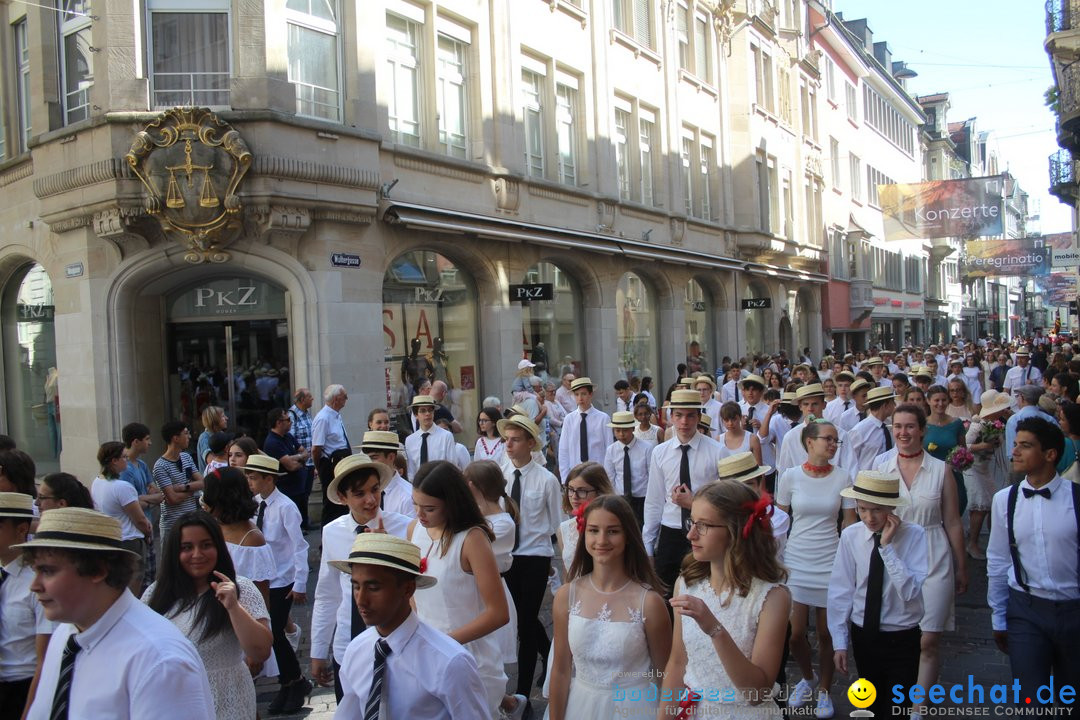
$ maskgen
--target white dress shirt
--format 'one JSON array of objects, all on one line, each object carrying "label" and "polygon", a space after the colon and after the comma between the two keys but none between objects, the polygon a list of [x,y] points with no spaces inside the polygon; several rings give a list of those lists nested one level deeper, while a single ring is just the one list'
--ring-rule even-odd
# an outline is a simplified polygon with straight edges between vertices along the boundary
[{"label": "white dress shirt", "polygon": [[[849,409],[841,413],[840,417],[838,422],[834,423],[838,428],[844,431],[849,431],[855,427],[863,418],[859,417],[860,412],[853,399],[852,405]],[[863,409],[864,417],[869,415],[868,409]]]},{"label": "white dress shirt", "polygon": [[881,427],[885,426],[891,434],[891,429],[887,420],[883,422],[872,415],[868,414],[866,418],[858,423],[847,435],[847,442],[851,443],[856,465],[855,472],[873,469],[873,461],[880,454],[886,451],[885,435]]},{"label": "white dress shirt", "polygon": [[[643,537],[647,553],[652,557],[659,534],[661,525],[674,529],[682,529],[682,509],[670,500],[672,493],[680,484],[680,473],[682,454],[681,443],[677,435],[653,448],[650,460],[648,485],[644,507]],[[717,462],[720,458],[721,445],[717,442],[696,432],[690,442],[689,461],[692,486],[690,490],[695,491],[718,478]]]},{"label": "white dress shirt", "polygon": [[312,437],[311,441],[313,447],[322,446],[322,454],[328,457],[335,451],[343,449],[351,449],[348,444],[344,426],[340,413],[328,405],[324,405],[314,417],[311,428]]},{"label": "white dress shirt", "polygon": [[[1051,491],[1051,499],[1036,495],[1026,499],[1022,489],[1033,489],[1026,477],[1020,484],[1014,514],[1014,531],[1024,578],[1033,596],[1054,601],[1067,601],[1080,599],[1078,584],[1077,552],[1078,532],[1070,482],[1057,475],[1045,488]],[[1010,589],[1025,592],[1015,579],[1008,540],[1007,504],[1010,487],[995,492],[992,503],[990,537],[987,548],[988,600],[992,613],[992,624],[995,631],[1006,631],[1006,611]]]},{"label": "white dress shirt", "polygon": [[517,550],[512,554],[526,556],[552,557],[555,551],[550,538],[557,530],[562,518],[561,500],[562,488],[557,478],[543,466],[532,461],[518,469],[508,457],[504,457],[501,465],[506,482],[506,493],[509,498],[513,496],[514,470],[521,470],[521,488],[518,515],[519,534]]},{"label": "white dress shirt", "polygon": [[453,462],[462,472],[471,463],[472,459],[466,446],[461,443],[455,443],[455,453]]},{"label": "white dress shirt", "polygon": [[[340,517],[325,525],[322,530],[322,549],[318,577],[312,608],[310,657],[327,661],[331,657],[341,665],[351,638],[352,608],[353,598],[351,586],[351,576],[331,567],[328,562],[348,559],[359,526],[350,513]],[[380,516],[385,530],[388,534],[405,539],[411,517],[388,511],[383,511],[365,525],[372,530],[378,528]]]},{"label": "white dress shirt", "polygon": [[825,418],[837,426],[842,415],[845,411],[855,407],[855,401],[850,398],[845,399],[838,396],[827,403],[823,415]]},{"label": "white dress shirt", "polygon": [[418,429],[407,437],[404,444],[407,463],[407,473],[410,480],[414,479],[421,464],[420,455],[424,432],[428,433],[427,444],[427,460],[431,462],[439,460],[445,460],[458,466],[459,460],[454,434],[434,424],[427,431]]},{"label": "white dress shirt", "polygon": [[716,440],[723,431],[723,425],[720,416],[720,412],[723,404],[714,398],[711,398],[704,404],[701,413],[710,417],[711,423],[710,436]]},{"label": "white dress shirt", "polygon": [[[774,468],[776,456],[777,438],[774,423],[770,421],[769,431],[763,436],[756,432],[761,448],[762,464]],[[754,407],[753,418],[750,418],[750,405],[743,399],[739,404],[745,419],[761,422],[769,411],[769,404],[761,400]]]},{"label": "white dress shirt", "polygon": [[413,485],[407,481],[395,472],[393,478],[383,492],[381,507],[387,511],[410,517],[415,517],[415,508],[412,497]]},{"label": "white dress shirt", "polygon": [[[732,402],[738,402],[742,400],[742,393],[741,389],[737,389],[737,382],[732,379],[722,384],[720,391],[721,403]],[[714,416],[714,420],[718,419],[718,416]]]},{"label": "white dress shirt", "polygon": [[624,480],[623,474],[625,453],[624,448],[629,448],[630,452],[632,497],[645,498],[648,483],[649,457],[655,445],[635,438],[627,445],[620,441],[616,441],[607,447],[603,464],[616,494],[623,494]]},{"label": "white dress shirt", "polygon": [[[778,458],[776,468],[778,474],[782,474],[787,469],[798,466],[806,462],[808,458],[808,454],[802,443],[801,435],[806,423],[800,423],[796,425],[785,435]],[[832,460],[832,464],[846,470],[853,480],[857,471],[856,467],[857,461],[847,432],[837,426],[838,439],[841,444]]]},{"label": "white dress shirt", "polygon": [[[928,553],[925,531],[921,526],[906,522],[901,522],[890,544],[878,549],[884,564],[883,594],[879,630],[889,632],[912,629],[918,626],[923,614],[922,586],[928,572]],[[835,651],[845,651],[848,646],[848,621],[863,627],[870,560],[874,547],[873,535],[863,522],[857,522],[844,529],[841,535],[828,586],[827,622]]]},{"label": "white dress shirt", "polygon": [[195,647],[171,622],[142,603],[125,588],[120,596],[93,625],[80,633],[73,624],[60,623],[53,633],[44,660],[35,698],[28,715],[28,720],[47,720],[50,716],[64,650],[70,635],[75,635],[81,650],[76,656],[69,700],[69,720],[95,720],[109,718],[152,718],[156,720],[187,720],[216,717],[206,669]]},{"label": "white dress shirt", "polygon": [[572,391],[561,385],[557,389],[555,394],[556,400],[563,408],[566,414],[568,414],[577,408],[577,403]]},{"label": "white dress shirt", "polygon": [[[256,501],[266,501],[266,506],[261,530],[267,544],[273,552],[275,565],[275,576],[268,581],[270,589],[291,586],[294,592],[305,593],[308,573],[308,544],[301,529],[301,516],[294,502],[275,488],[268,497],[256,496]],[[252,522],[257,522],[257,513],[252,518]]]},{"label": "white dress shirt", "polygon": [[773,513],[770,520],[774,537],[777,544],[777,559],[782,565],[784,562],[784,554],[786,546],[786,542],[791,528],[791,518],[789,514],[780,508],[773,505]]},{"label": "white dress shirt", "polygon": [[0,681],[8,682],[27,679],[34,675],[37,663],[36,646],[36,635],[51,635],[56,625],[47,619],[36,595],[30,591],[30,585],[34,577],[34,570],[28,565],[24,564],[21,557],[17,558],[2,568],[9,575],[0,588]]},{"label": "white dress shirt", "polygon": [[580,454],[580,429],[582,420],[580,408],[568,413],[564,419],[558,450],[558,464],[561,477],[565,478],[573,467],[587,460],[603,463],[606,448],[612,442],[612,432],[608,425],[610,418],[606,413],[593,406],[587,412],[586,421],[589,456],[583,459]]},{"label": "white dress shirt", "polygon": [[1017,365],[1009,369],[1006,374],[1003,383],[1004,392],[1011,394],[1013,390],[1026,385],[1037,384],[1041,384],[1042,373],[1029,362],[1026,367],[1021,367]]}]

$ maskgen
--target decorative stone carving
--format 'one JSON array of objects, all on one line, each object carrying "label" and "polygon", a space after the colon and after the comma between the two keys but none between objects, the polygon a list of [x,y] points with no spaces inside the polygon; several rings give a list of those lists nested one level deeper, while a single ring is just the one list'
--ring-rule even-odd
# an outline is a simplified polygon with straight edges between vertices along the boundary
[{"label": "decorative stone carving", "polygon": [[248,234],[260,237],[264,242],[279,248],[293,256],[297,254],[299,240],[310,227],[312,219],[312,211],[305,207],[277,205],[260,205],[247,208],[247,218],[252,222]]},{"label": "decorative stone carving", "polygon": [[671,241],[673,245],[682,246],[684,242],[686,226],[686,221],[679,218],[671,218],[670,223]]},{"label": "decorative stone carving", "polygon": [[206,108],[173,108],[162,113],[135,137],[125,159],[144,187],[144,205],[147,212],[158,220],[165,233],[187,246],[185,260],[193,264],[226,262],[232,257],[223,249],[235,239],[242,227],[238,186],[252,163],[252,155],[238,132]]},{"label": "decorative stone carving", "polygon": [[141,208],[119,207],[98,212],[93,215],[92,224],[95,233],[98,237],[113,242],[125,257],[150,247],[150,241],[136,230],[133,225],[136,218],[145,216]]},{"label": "decorative stone carving", "polygon": [[610,231],[614,228],[615,216],[615,204],[603,201],[597,202],[597,210],[598,218],[597,225],[599,230],[606,231]]},{"label": "decorative stone carving", "polygon": [[520,186],[517,181],[507,178],[499,178],[494,181],[494,191],[498,209],[509,212],[517,212],[520,200]]}]

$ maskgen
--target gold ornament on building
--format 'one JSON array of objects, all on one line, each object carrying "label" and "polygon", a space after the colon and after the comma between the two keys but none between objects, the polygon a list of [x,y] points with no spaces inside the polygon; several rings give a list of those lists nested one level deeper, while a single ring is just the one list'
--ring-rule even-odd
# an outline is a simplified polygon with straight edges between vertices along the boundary
[{"label": "gold ornament on building", "polygon": [[145,188],[144,204],[148,213],[159,220],[164,231],[187,246],[186,261],[194,264],[227,262],[232,257],[224,249],[241,230],[241,200],[236,190],[252,163],[252,155],[239,133],[206,108],[178,108],[163,112],[136,136],[125,158]]}]

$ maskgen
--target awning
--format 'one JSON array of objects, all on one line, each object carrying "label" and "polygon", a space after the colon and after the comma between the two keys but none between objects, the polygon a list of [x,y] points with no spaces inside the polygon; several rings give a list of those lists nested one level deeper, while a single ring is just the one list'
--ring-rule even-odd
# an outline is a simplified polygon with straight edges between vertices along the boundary
[{"label": "awning", "polygon": [[[554,247],[579,249],[610,255],[620,255],[633,259],[656,260],[717,270],[742,271],[755,264],[678,247],[657,245],[652,243],[603,234],[537,224],[399,201],[383,201],[380,214],[385,222],[423,230],[472,235],[511,242],[527,242]],[[791,279],[807,274],[776,267],[777,271],[792,273]]]},{"label": "awning", "polygon": [[825,275],[820,273],[799,270],[792,268],[786,268],[762,263],[748,262],[745,267],[749,273],[756,275],[761,275],[775,277],[787,280],[795,280],[803,282],[822,284],[828,282],[829,278]]}]

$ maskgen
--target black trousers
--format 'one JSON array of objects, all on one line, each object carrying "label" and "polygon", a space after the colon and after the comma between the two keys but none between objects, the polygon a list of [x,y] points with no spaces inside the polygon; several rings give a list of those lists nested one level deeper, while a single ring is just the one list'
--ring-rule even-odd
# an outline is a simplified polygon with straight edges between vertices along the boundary
[{"label": "black trousers", "polygon": [[21,718],[33,678],[31,677],[22,680],[10,681],[0,681],[0,720],[17,720]]},{"label": "black trousers", "polygon": [[271,627],[273,635],[273,648],[279,667],[280,673],[279,680],[282,686],[288,685],[301,677],[301,671],[296,654],[285,635],[285,630],[292,605],[292,600],[288,596],[294,586],[290,585],[282,587],[269,589],[269,611]]},{"label": "black trousers", "polygon": [[348,456],[349,452],[345,450],[334,451],[333,456],[322,455],[318,463],[318,472],[320,480],[322,496],[322,511],[321,524],[324,526],[333,520],[348,513],[348,507],[330,501],[327,495],[327,489],[333,479],[334,465],[343,457]]},{"label": "black trousers", "polygon": [[639,527],[644,526],[644,507],[645,497],[631,497],[623,495],[623,496],[629,503],[634,513],[636,521]]},{"label": "black trousers", "polygon": [[337,662],[337,661],[331,658],[331,660],[334,676],[334,690],[337,703],[340,704],[343,697],[343,688],[340,677],[341,667]]},{"label": "black trousers", "polygon": [[690,544],[685,531],[661,525],[657,545],[654,556],[656,572],[665,585],[665,597],[670,599],[675,582],[678,577],[682,561],[690,551]]},{"label": "black trousers", "polygon": [[[877,691],[876,699],[869,709],[879,718],[894,717],[893,707],[909,708],[911,703],[906,700],[899,704],[893,702],[892,686],[898,684],[909,688],[918,682],[921,632],[918,627],[907,630],[887,632],[883,630],[873,634],[865,633],[860,627],[851,624],[851,643],[859,676],[871,682]],[[906,717],[907,712],[900,712],[902,716]]]},{"label": "black trousers", "polygon": [[517,611],[517,627],[519,644],[518,663],[517,693],[530,697],[538,654],[546,662],[551,642],[538,618],[548,580],[551,563],[551,557],[514,555],[511,567],[504,576]]},{"label": "black trousers", "polygon": [[1024,592],[1010,589],[1006,610],[1006,624],[1010,664],[1013,676],[1019,680],[1021,687],[1021,702],[1030,697],[1032,706],[1054,705],[1060,697],[1049,697],[1045,689],[1040,697],[1039,688],[1048,684],[1053,675],[1055,691],[1065,685],[1080,686],[1080,657],[1076,652],[1075,639],[1080,636],[1080,600],[1056,601],[1039,598]]},{"label": "black trousers", "polygon": [[302,479],[302,488],[294,495],[289,496],[297,505],[301,515],[302,521],[301,526],[306,532],[310,527],[308,506],[310,494],[313,487],[315,466],[305,466],[299,471]]}]

